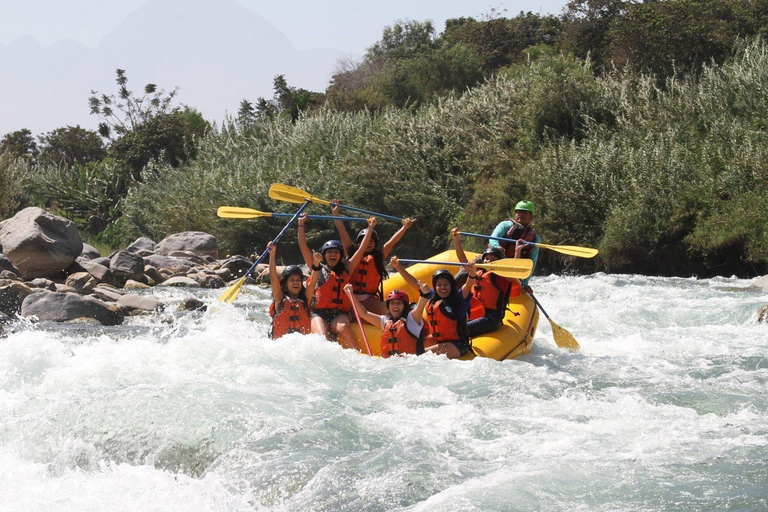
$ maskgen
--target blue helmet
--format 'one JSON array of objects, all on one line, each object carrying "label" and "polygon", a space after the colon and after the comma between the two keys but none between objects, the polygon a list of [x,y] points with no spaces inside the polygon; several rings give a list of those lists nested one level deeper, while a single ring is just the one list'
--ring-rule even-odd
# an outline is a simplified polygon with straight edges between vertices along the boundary
[{"label": "blue helmet", "polygon": [[302,281],[304,280],[303,270],[297,265],[289,265],[284,268],[281,275],[280,282],[283,285],[291,275],[299,275]]},{"label": "blue helmet", "polygon": [[337,240],[329,240],[324,243],[321,249],[321,254],[324,255],[327,250],[332,249],[338,249],[343,255],[343,247],[341,242]]}]

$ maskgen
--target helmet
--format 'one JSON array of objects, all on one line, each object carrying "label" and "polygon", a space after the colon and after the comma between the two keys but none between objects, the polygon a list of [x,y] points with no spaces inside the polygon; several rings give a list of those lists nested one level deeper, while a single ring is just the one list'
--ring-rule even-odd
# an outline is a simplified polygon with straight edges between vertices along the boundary
[{"label": "helmet", "polygon": [[292,275],[299,275],[302,281],[304,280],[303,270],[297,265],[289,265],[284,268],[282,272],[280,282],[283,283]]},{"label": "helmet", "polygon": [[385,302],[388,305],[390,301],[395,300],[400,300],[405,304],[409,304],[409,299],[408,295],[404,292],[396,289],[390,292],[387,296]]},{"label": "helmet", "polygon": [[514,209],[516,211],[525,211],[530,212],[533,216],[535,213],[535,209],[533,203],[530,201],[524,200],[520,200],[516,205]]},{"label": "helmet", "polygon": [[452,291],[455,287],[455,279],[453,275],[450,271],[444,269],[440,269],[433,274],[432,279],[432,285],[434,289],[436,283],[439,278],[447,278],[451,284]]},{"label": "helmet", "polygon": [[496,247],[490,246],[482,253],[483,259],[487,255],[494,255],[498,260],[503,259],[507,256],[504,251],[501,247]]},{"label": "helmet", "polygon": [[[356,243],[360,243],[363,239],[365,236],[367,232],[367,228],[361,230],[358,234],[356,239]],[[377,232],[374,229],[370,238],[378,245],[379,240]]]},{"label": "helmet", "polygon": [[324,243],[321,249],[321,254],[324,255],[327,250],[332,249],[336,249],[343,253],[343,247],[340,241],[336,240],[329,240]]}]

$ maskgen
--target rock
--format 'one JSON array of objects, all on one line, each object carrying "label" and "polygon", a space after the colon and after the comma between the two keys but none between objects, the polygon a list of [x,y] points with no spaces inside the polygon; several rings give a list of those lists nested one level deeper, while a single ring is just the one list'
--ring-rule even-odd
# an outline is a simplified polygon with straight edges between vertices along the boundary
[{"label": "rock", "polygon": [[21,304],[21,315],[25,317],[35,316],[41,320],[60,322],[70,321],[81,318],[88,318],[96,320],[103,325],[118,325],[123,322],[124,314],[118,306],[108,304],[95,298],[68,293],[50,292],[52,293],[41,293],[28,295]]},{"label": "rock", "polygon": [[[157,244],[152,240],[146,237],[140,237],[128,246],[125,250],[132,253],[145,252],[154,253],[156,252]],[[142,258],[145,255],[141,254]]]},{"label": "rock", "polygon": [[123,287],[125,289],[133,290],[146,289],[151,288],[147,284],[129,279],[129,281],[128,279]]},{"label": "rock", "polygon": [[241,278],[245,273],[254,264],[250,259],[240,255],[236,255],[221,262],[221,267],[224,268],[229,269],[232,275],[232,278]]},{"label": "rock", "polygon": [[230,281],[232,278],[232,273],[229,269],[225,268],[220,268],[216,270],[215,269],[215,274],[222,278],[225,281]]},{"label": "rock", "polygon": [[110,264],[110,258],[106,257],[99,257],[101,258],[96,258],[91,260],[92,263],[95,263],[106,267],[109,268]]},{"label": "rock", "polygon": [[758,312],[758,322],[764,323],[762,322],[768,323],[768,305],[766,305],[761,308]]},{"label": "rock", "polygon": [[755,291],[768,292],[768,275],[759,278],[749,285],[748,289]]},{"label": "rock", "polygon": [[0,243],[4,254],[21,273],[22,277],[26,279],[54,276],[70,266],[83,250],[83,242],[75,225],[72,221],[56,216],[37,207],[29,207],[19,212],[15,216],[0,223]]},{"label": "rock", "polygon": [[[155,283],[162,283],[165,279],[160,273],[157,268],[151,265],[145,265],[144,270],[144,274]],[[145,261],[146,263],[146,258]]]},{"label": "rock", "polygon": [[[66,280],[65,285],[74,289],[77,293],[84,294],[90,294],[97,283],[97,281],[89,272],[80,272],[69,275]],[[58,291],[62,291],[60,288]]]},{"label": "rock", "polygon": [[158,286],[194,287],[200,287],[199,283],[193,279],[185,276],[174,276],[166,280]]},{"label": "rock", "polygon": [[101,255],[99,251],[91,245],[84,243],[82,253],[81,251],[80,257],[84,257],[85,259],[92,260],[101,257]]},{"label": "rock", "polygon": [[161,311],[165,309],[163,303],[151,297],[137,295],[135,294],[125,294],[117,300],[118,303],[126,307],[130,310],[137,310],[153,312],[154,311]]},{"label": "rock", "polygon": [[18,276],[20,272],[13,264],[4,254],[0,253],[0,271],[5,272],[7,271],[15,274]]},{"label": "rock", "polygon": [[82,261],[81,264],[85,271],[95,278],[100,283],[104,283],[112,285],[116,285],[117,281],[113,273],[108,267],[92,261]]},{"label": "rock", "polygon": [[0,280],[4,280],[2,279],[8,280],[19,281],[20,277],[15,273],[7,270],[4,270],[0,271]]},{"label": "rock", "polygon": [[131,279],[137,281],[143,279],[144,262],[143,258],[127,251],[117,251],[112,257],[110,261],[110,269],[114,275],[118,285],[123,285],[127,280]]},{"label": "rock", "polygon": [[144,259],[145,263],[161,270],[164,269],[170,270],[174,274],[184,274],[195,266],[194,262],[184,259],[176,257],[155,254],[147,257]]},{"label": "rock", "polygon": [[33,292],[32,288],[20,282],[12,281],[0,281],[0,312],[12,317],[21,312],[21,305],[24,299]]},{"label": "rock", "polygon": [[115,288],[104,286],[98,285],[93,290],[91,294],[102,300],[117,302],[125,293]]},{"label": "rock", "polygon": [[207,306],[203,302],[198,299],[194,298],[184,298],[178,307],[176,311],[207,311]]},{"label": "rock", "polygon": [[[12,318],[4,313],[0,312],[0,326],[5,325],[6,325],[12,322]],[[0,336],[2,336],[2,327],[0,327]]]},{"label": "rock", "polygon": [[196,231],[185,232],[173,234],[162,240],[157,246],[156,252],[160,254],[166,255],[174,251],[189,251],[199,256],[209,255],[215,258],[218,257],[218,251],[217,242],[215,237],[207,233]]},{"label": "rock", "polygon": [[202,257],[201,257],[190,251],[172,251],[168,253],[167,252],[166,256],[179,258],[190,261],[197,265],[204,265],[208,261]]},{"label": "rock", "polygon": [[194,280],[198,283],[204,288],[220,288],[226,285],[225,281],[219,276],[214,274],[210,274],[203,272],[197,272],[197,273],[186,276]]},{"label": "rock", "polygon": [[33,287],[47,290],[52,291],[56,291],[56,284],[49,279],[43,278],[37,278],[28,282],[29,286]]}]

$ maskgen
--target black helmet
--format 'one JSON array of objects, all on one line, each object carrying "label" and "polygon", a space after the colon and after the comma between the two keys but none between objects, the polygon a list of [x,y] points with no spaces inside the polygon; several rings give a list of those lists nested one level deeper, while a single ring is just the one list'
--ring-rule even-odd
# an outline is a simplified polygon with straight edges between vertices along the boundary
[{"label": "black helmet", "polygon": [[434,289],[436,284],[436,283],[439,278],[443,277],[449,280],[451,286],[451,290],[454,291],[455,287],[455,279],[453,274],[449,271],[444,269],[440,269],[433,274],[432,279],[432,285]]},{"label": "black helmet", "polygon": [[482,256],[484,257],[487,255],[493,255],[497,257],[498,260],[503,259],[507,256],[506,255],[504,251],[501,247],[496,247],[490,246],[483,252]]},{"label": "black helmet", "polygon": [[324,243],[321,249],[321,254],[324,255],[327,250],[332,249],[338,249],[343,255],[343,247],[340,241],[336,240],[329,240]]},{"label": "black helmet", "polygon": [[[365,236],[367,232],[367,228],[363,228],[358,234],[356,239],[356,243],[358,243],[362,242],[362,241]],[[377,246],[379,242],[378,234],[374,229],[372,232],[371,238],[375,243]]]},{"label": "black helmet", "polygon": [[295,265],[289,265],[284,268],[281,274],[280,283],[284,284],[291,275],[299,275],[302,281],[304,281],[304,275],[302,270],[299,266]]}]

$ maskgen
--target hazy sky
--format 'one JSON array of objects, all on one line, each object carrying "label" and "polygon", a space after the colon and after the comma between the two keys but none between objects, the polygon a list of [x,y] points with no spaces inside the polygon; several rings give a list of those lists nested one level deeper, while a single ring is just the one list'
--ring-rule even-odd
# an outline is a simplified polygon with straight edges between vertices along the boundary
[{"label": "hazy sky", "polygon": [[[398,19],[433,20],[438,33],[443,30],[445,19],[462,16],[480,17],[494,9],[509,18],[522,11],[558,15],[568,0],[382,0],[375,2],[355,0],[294,0],[287,2],[277,2],[273,0],[235,0],[240,4],[260,14],[284,33],[297,49],[334,48],[345,52],[362,54],[364,50],[378,39],[382,29]],[[61,39],[71,39],[95,47],[109,31],[122,22],[126,16],[150,0],[0,0],[0,43],[8,44],[18,36],[28,34],[35,36],[42,46],[47,46]]]}]

